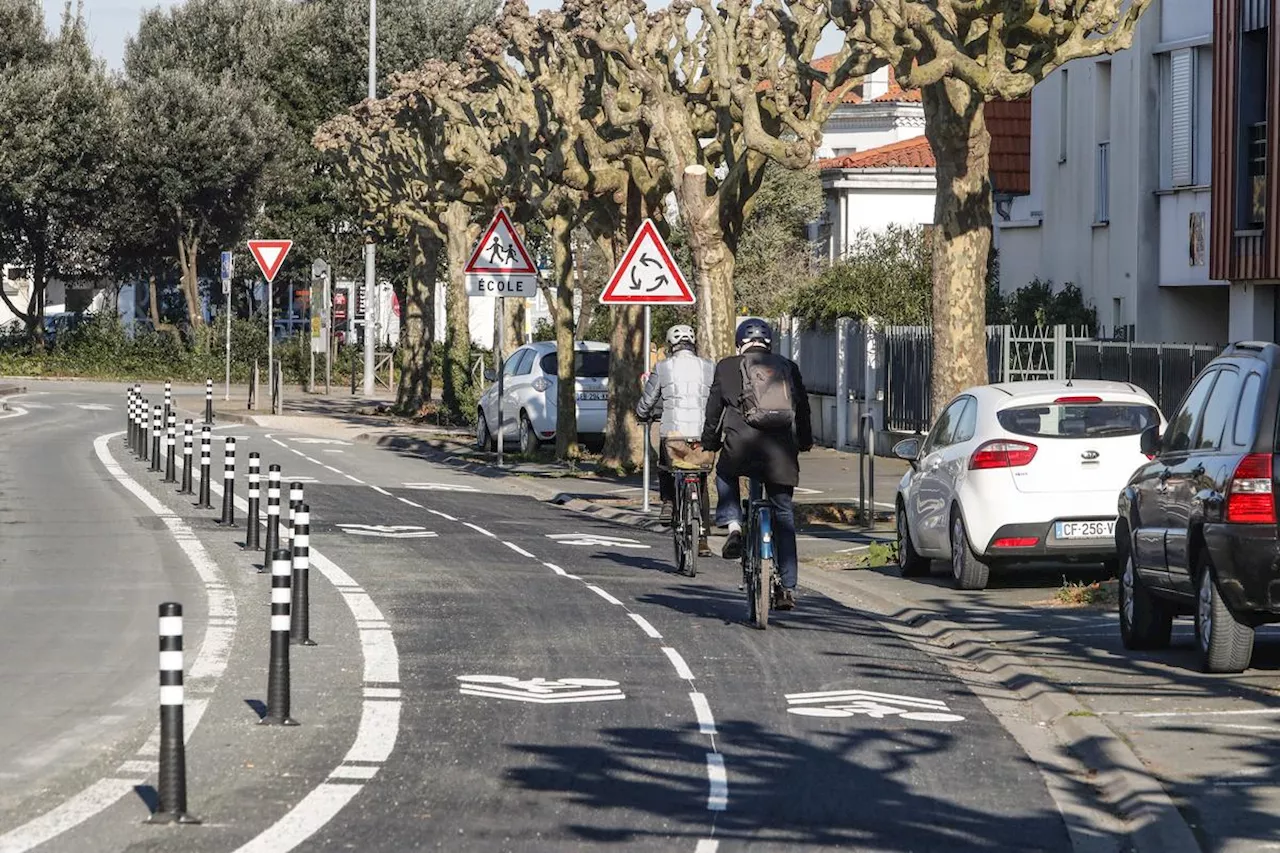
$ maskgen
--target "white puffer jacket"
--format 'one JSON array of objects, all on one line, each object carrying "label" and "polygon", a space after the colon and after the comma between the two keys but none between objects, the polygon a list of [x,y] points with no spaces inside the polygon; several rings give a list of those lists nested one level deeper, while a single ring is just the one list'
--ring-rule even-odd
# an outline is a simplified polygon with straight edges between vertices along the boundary
[{"label": "white puffer jacket", "polygon": [[657,364],[645,384],[636,412],[641,421],[647,421],[661,417],[659,433],[662,438],[681,437],[697,440],[702,436],[705,408],[714,374],[714,363],[687,350],[679,350]]}]

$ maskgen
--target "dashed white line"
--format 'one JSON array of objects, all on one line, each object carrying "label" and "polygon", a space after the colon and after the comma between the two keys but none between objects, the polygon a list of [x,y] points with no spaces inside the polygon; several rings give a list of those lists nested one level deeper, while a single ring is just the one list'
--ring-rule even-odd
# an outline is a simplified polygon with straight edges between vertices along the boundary
[{"label": "dashed white line", "polygon": [[588,583],[586,587],[609,603],[615,605],[621,606],[622,602],[602,588]]},{"label": "dashed white line", "polygon": [[719,841],[715,839],[700,839],[695,848],[695,853],[718,853],[718,849]]},{"label": "dashed white line", "polygon": [[328,465],[323,465],[321,466],[333,473],[341,475],[344,473],[340,470]]},{"label": "dashed white line", "polygon": [[423,505],[417,503],[404,497],[400,497],[399,500],[407,505],[420,509],[424,508]]},{"label": "dashed white line", "polygon": [[358,478],[352,475],[348,474],[343,474],[346,478],[360,485],[366,485],[366,483]]},{"label": "dashed white line", "polygon": [[700,732],[704,734],[713,735],[717,733],[714,717],[705,695],[699,692],[691,692],[689,696],[700,728]]},{"label": "dashed white line", "polygon": [[291,452],[297,455],[305,458],[306,454],[302,451],[292,448],[288,448]]},{"label": "dashed white line", "polygon": [[455,522],[459,520],[457,518],[446,513],[442,512],[438,510],[431,509],[427,511],[437,516],[447,520]]},{"label": "dashed white line", "polygon": [[503,541],[504,545],[515,552],[525,557],[536,560],[536,558],[533,554],[513,543],[508,541]]},{"label": "dashed white line", "polygon": [[655,639],[662,639],[662,636],[652,624],[641,615],[633,612],[627,614],[641,629],[648,637]]},{"label": "dashed white line", "polygon": [[370,488],[375,491],[385,496],[391,497],[392,495],[390,492],[380,487],[375,485],[371,485]]},{"label": "dashed white line", "polygon": [[468,527],[479,533],[491,538],[496,538],[496,535],[484,528],[469,522],[463,522],[464,526]]},{"label": "dashed white line", "polygon": [[707,809],[713,811],[723,811],[727,808],[728,794],[727,775],[723,755],[717,752],[708,752],[706,756],[709,790],[707,804]]},{"label": "dashed white line", "polygon": [[362,790],[363,786],[358,784],[334,784],[325,782],[316,787],[280,820],[266,831],[239,848],[235,853],[282,853],[292,850],[312,836],[329,822]]},{"label": "dashed white line", "polygon": [[680,677],[689,680],[694,680],[694,676],[688,665],[678,651],[670,647],[662,647],[662,650],[671,662],[677,673]]}]

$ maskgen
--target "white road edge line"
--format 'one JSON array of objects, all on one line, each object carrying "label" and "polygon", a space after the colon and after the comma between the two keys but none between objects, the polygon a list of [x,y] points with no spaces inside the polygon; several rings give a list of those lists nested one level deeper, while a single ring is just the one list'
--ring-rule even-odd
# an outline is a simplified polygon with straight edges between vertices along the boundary
[{"label": "white road edge line", "polygon": [[[211,693],[227,666],[237,618],[236,604],[217,566],[187,523],[175,514],[130,476],[116,461],[108,449],[108,441],[124,433],[114,431],[94,439],[95,454],[109,474],[165,524],[205,585],[208,620],[216,619],[231,625],[207,627],[201,646],[190,667],[188,693]],[[112,805],[146,779],[126,779],[111,777],[102,779],[48,811],[0,836],[0,853],[23,853],[79,825]],[[207,706],[207,699],[192,699],[187,702],[185,737],[189,741]],[[140,759],[153,756],[148,746],[153,739],[158,743],[159,731],[157,726],[138,753]],[[150,767],[157,767],[153,758],[147,762]]]},{"label": "white road edge line", "polygon": [[519,554],[530,559],[537,559],[534,555],[526,550],[511,542],[507,541],[503,541],[503,544],[510,549]]},{"label": "white road edge line", "polygon": [[389,497],[393,496],[390,492],[380,487],[375,485],[371,485],[370,488],[379,493],[385,496]]},{"label": "white road edge line", "polygon": [[463,522],[464,526],[468,527],[479,533],[480,533],[487,537],[493,538],[497,538],[496,535],[484,528],[469,522]]},{"label": "white road edge line", "polygon": [[663,639],[662,636],[652,624],[641,615],[630,611],[628,615],[641,629],[646,635],[653,639]]},{"label": "white road edge line", "polygon": [[407,505],[420,509],[424,508],[423,505],[417,503],[413,501],[403,497],[398,497],[399,500]]},{"label": "white road edge line", "polygon": [[613,605],[621,606],[622,602],[602,588],[591,584],[587,584],[587,588],[599,596],[607,602]]},{"label": "white road edge line", "polygon": [[709,783],[709,792],[707,802],[707,809],[713,811],[723,811],[727,809],[728,793],[727,774],[723,756],[720,752],[710,752],[706,754],[707,771]]},{"label": "white road edge line", "polygon": [[669,647],[662,647],[662,651],[666,655],[681,678],[692,681],[694,680],[694,675],[686,662],[676,649]]},{"label": "white road edge line", "polygon": [[717,731],[714,718],[706,696],[699,692],[691,692],[689,696],[699,724],[700,732],[704,734],[715,735]]}]

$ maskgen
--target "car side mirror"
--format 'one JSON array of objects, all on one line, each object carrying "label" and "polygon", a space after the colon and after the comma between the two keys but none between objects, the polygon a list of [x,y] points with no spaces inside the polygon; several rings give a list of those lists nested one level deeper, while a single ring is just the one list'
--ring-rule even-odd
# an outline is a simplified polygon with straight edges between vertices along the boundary
[{"label": "car side mirror", "polygon": [[488,382],[494,382],[497,378],[497,372],[492,368],[485,368],[483,373],[484,379]]},{"label": "car side mirror", "polygon": [[1160,450],[1161,440],[1158,426],[1154,425],[1144,430],[1140,436],[1140,449],[1143,454],[1152,458],[1158,455]]},{"label": "car side mirror", "polygon": [[921,440],[918,438],[908,438],[897,443],[893,448],[893,453],[896,457],[908,461],[914,470],[917,466],[917,462],[921,448]]}]

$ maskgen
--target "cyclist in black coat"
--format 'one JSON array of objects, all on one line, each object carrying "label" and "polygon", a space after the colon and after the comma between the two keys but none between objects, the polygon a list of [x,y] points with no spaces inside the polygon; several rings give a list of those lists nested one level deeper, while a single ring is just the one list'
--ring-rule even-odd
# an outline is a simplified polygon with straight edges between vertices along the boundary
[{"label": "cyclist in black coat", "polygon": [[[793,501],[794,490],[799,481],[799,452],[807,452],[813,445],[811,413],[800,370],[794,362],[770,352],[773,333],[766,322],[752,318],[740,323],[735,338],[739,354],[721,360],[716,366],[705,413],[702,444],[707,450],[721,450],[717,466],[717,525],[730,530],[721,555],[727,559],[738,559],[742,554],[740,476],[761,484],[773,507],[772,518],[776,563],[784,591],[779,609],[792,609],[798,572]],[[741,361],[768,358],[784,362],[791,378],[791,397],[794,409],[794,430],[767,432],[756,429],[744,420],[740,402],[743,390]]]}]

